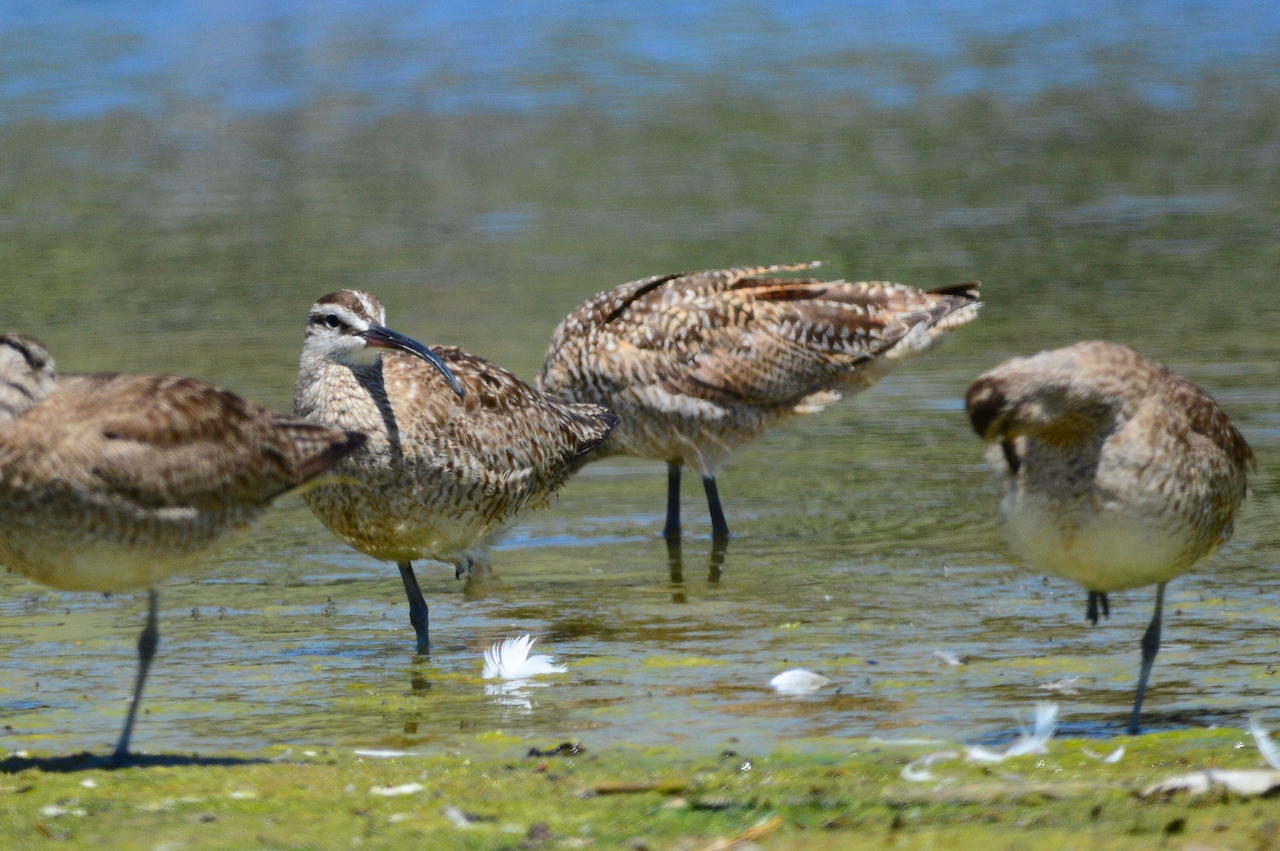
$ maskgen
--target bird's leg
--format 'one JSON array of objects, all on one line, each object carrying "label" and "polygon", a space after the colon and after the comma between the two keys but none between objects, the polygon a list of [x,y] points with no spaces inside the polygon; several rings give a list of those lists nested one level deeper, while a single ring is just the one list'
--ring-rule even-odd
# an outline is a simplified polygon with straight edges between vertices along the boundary
[{"label": "bird's leg", "polygon": [[498,575],[493,571],[487,551],[480,553],[475,553],[464,556],[462,562],[466,567],[464,576],[466,580],[463,591],[464,598],[471,600],[483,599],[499,595],[502,591],[502,584]]},{"label": "bird's leg", "polygon": [[668,541],[678,540],[681,534],[680,521],[680,486],[682,461],[669,461],[668,466],[668,481],[667,514],[663,534]]},{"label": "bird's leg", "polygon": [[1109,619],[1109,601],[1106,592],[1089,591],[1088,598],[1086,617],[1093,625],[1097,625],[1100,607],[1103,616]]},{"label": "bird's leg", "polygon": [[679,536],[666,538],[670,583],[672,590],[672,602],[679,604],[687,603],[687,595],[684,585],[682,551],[682,542]]},{"label": "bird's leg", "polygon": [[711,475],[703,475],[703,482],[706,493],[712,524],[712,534],[713,544],[719,543],[722,547],[729,539],[729,532],[719,497],[715,477]]},{"label": "bird's leg", "polygon": [[410,561],[398,562],[399,569],[409,604],[409,619],[415,631],[417,644],[416,652],[421,655],[429,655],[428,612],[428,608],[420,589]]},{"label": "bird's leg", "polygon": [[681,585],[683,581],[682,543],[680,537],[666,538],[666,543],[670,580],[673,585]]},{"label": "bird's leg", "polygon": [[158,593],[153,589],[148,589],[148,611],[146,623],[138,641],[139,665],[131,701],[122,731],[111,761],[116,764],[126,763],[130,759],[129,746],[132,731],[150,665],[156,653],[159,638],[157,619]]},{"label": "bird's leg", "polygon": [[1155,607],[1152,619],[1140,642],[1142,652],[1140,673],[1133,710],[1128,727],[1128,734],[1137,735],[1139,731],[1139,714],[1152,665],[1159,650],[1163,601],[1166,583],[1160,582],[1157,587]]},{"label": "bird's leg", "polygon": [[468,555],[464,555],[455,566],[455,579],[460,580],[465,576],[469,576],[472,574],[475,564],[472,558]]},{"label": "bird's leg", "polygon": [[727,544],[727,539],[713,539],[708,561],[708,585],[718,584],[720,580],[724,563]]}]

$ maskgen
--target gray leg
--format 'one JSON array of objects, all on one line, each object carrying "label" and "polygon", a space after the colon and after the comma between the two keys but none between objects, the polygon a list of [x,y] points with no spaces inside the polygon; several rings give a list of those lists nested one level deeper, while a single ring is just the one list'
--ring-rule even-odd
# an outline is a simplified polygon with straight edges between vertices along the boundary
[{"label": "gray leg", "polygon": [[682,461],[668,462],[668,490],[666,523],[662,534],[670,541],[679,538],[681,534],[680,521],[680,488]]},{"label": "gray leg", "polygon": [[138,641],[139,665],[132,698],[123,729],[112,759],[116,763],[126,763],[129,759],[129,745],[132,731],[148,671],[157,649],[159,640],[157,620],[158,594],[154,589],[148,589],[148,613],[146,623]]},{"label": "gray leg", "polygon": [[409,604],[409,619],[415,631],[417,643],[417,653],[424,655],[429,654],[428,615],[428,608],[419,587],[411,562],[398,562],[398,565]]},{"label": "gray leg", "polygon": [[1157,587],[1155,608],[1152,619],[1141,641],[1142,652],[1140,673],[1133,710],[1127,731],[1131,735],[1137,735],[1139,731],[1139,716],[1145,690],[1153,663],[1158,652],[1160,643],[1162,610],[1166,583],[1161,582]]},{"label": "gray leg", "polygon": [[712,524],[712,534],[713,542],[722,544],[728,541],[729,533],[719,497],[715,477],[708,475],[703,477],[703,482],[706,493]]}]

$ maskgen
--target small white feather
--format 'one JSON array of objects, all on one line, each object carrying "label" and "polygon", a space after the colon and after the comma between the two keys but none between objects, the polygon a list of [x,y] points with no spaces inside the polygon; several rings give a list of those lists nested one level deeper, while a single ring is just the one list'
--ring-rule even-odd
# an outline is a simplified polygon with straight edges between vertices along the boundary
[{"label": "small white feather", "polygon": [[508,638],[496,643],[485,652],[485,663],[482,677],[509,680],[522,679],[538,675],[567,672],[567,667],[563,665],[556,665],[550,656],[544,655],[529,656],[529,651],[536,640],[529,633]]},{"label": "small white feather", "polygon": [[1125,747],[1121,745],[1108,755],[1104,755],[1087,748],[1082,748],[1082,753],[1090,758],[1098,760],[1104,763],[1114,764],[1119,762],[1123,758],[1125,751]]},{"label": "small white feather", "polygon": [[1250,716],[1250,731],[1254,738],[1257,747],[1267,763],[1274,769],[1280,770],[1280,751],[1272,741],[1267,730],[1263,728],[1257,716]]},{"label": "small white feather", "polygon": [[1030,754],[1042,754],[1047,752],[1047,744],[1056,730],[1059,707],[1055,702],[1039,702],[1036,707],[1032,730],[1028,731],[1023,727],[1017,740],[1002,753],[979,746],[966,746],[966,759],[978,762],[999,762],[1012,757]]},{"label": "small white feather", "polygon": [[426,787],[422,784],[414,782],[389,787],[376,785],[370,788],[370,794],[387,797],[392,797],[413,794],[424,790]]},{"label": "small white feather", "polygon": [[1058,692],[1065,696],[1072,696],[1077,695],[1080,691],[1075,687],[1075,683],[1081,678],[1078,676],[1073,676],[1038,686],[1041,690]]},{"label": "small white feather", "polygon": [[770,681],[770,685],[781,694],[800,695],[814,693],[830,683],[829,679],[819,674],[803,669],[796,668],[786,671],[776,676]]},{"label": "small white feather", "polygon": [[401,750],[381,749],[356,749],[352,752],[358,756],[368,758],[388,759],[409,756],[415,756],[415,753]]},{"label": "small white feather", "polygon": [[959,757],[958,753],[954,751],[941,751],[928,754],[921,757],[905,766],[900,774],[902,779],[912,782],[926,782],[937,778],[929,769],[935,763]]}]

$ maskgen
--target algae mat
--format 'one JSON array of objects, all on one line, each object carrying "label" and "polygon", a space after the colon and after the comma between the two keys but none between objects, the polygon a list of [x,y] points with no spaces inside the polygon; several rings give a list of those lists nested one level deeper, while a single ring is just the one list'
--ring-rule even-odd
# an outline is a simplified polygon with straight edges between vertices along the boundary
[{"label": "algae mat", "polygon": [[1256,768],[1261,760],[1247,733],[1224,728],[1116,739],[1127,751],[1115,764],[1099,760],[1097,741],[1053,740],[1046,754],[1017,757],[993,766],[954,760],[930,765],[931,780],[904,780],[904,769],[940,742],[852,740],[824,753],[732,751],[696,755],[686,750],[574,747],[488,734],[446,753],[271,750],[216,758],[150,757],[151,764],[117,770],[94,768],[84,757],[10,756],[0,777],[0,830],[8,848],[181,849],[517,848],[722,849],[933,848],[1033,849],[1101,848],[1270,849],[1280,842],[1280,811],[1272,802],[1215,791],[1204,795],[1142,796],[1155,781],[1196,768]]}]

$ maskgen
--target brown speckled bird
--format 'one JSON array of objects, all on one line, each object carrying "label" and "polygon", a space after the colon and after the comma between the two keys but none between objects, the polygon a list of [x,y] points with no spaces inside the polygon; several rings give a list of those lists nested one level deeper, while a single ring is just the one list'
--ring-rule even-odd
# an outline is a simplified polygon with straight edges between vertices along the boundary
[{"label": "brown speckled bird", "polygon": [[21,334],[10,334],[0,337],[0,424],[7,423],[20,416],[55,389],[58,378],[54,361],[45,347],[32,337]]},{"label": "brown speckled bird", "polygon": [[595,405],[567,403],[538,392],[502,368],[452,347],[428,347],[385,328],[385,310],[371,294],[345,289],[323,297],[311,308],[298,376],[294,411],[337,428],[357,429],[370,435],[370,442],[336,468],[343,480],[308,491],[303,497],[321,522],[346,544],[378,559],[397,562],[404,583],[419,653],[429,652],[428,611],[412,568],[412,560],[425,557],[455,563],[459,577],[474,566],[483,571],[488,543],[524,511],[544,505],[571,474],[576,460],[605,438],[617,419]]},{"label": "brown speckled bird", "polygon": [[182,377],[104,374],[57,377],[52,357],[33,337],[0,335],[0,563],[38,582],[61,590],[108,592],[148,588],[148,619],[139,641],[139,668],[126,721],[113,758],[127,762],[130,736],[146,678],[158,641],[156,584],[248,526],[276,496],[312,480],[364,442],[363,434],[337,431],[295,417],[279,415],[201,381]]},{"label": "brown speckled bird", "polygon": [[986,456],[1004,490],[1001,512],[1012,549],[1040,570],[1081,583],[1088,592],[1087,618],[1096,625],[1099,611],[1109,614],[1107,592],[1157,584],[1155,611],[1142,640],[1141,669],[1128,732],[1136,734],[1145,688],[1159,645],[1165,584],[1217,549],[1232,534],[1234,515],[1246,496],[1246,471],[1256,463],[1243,437],[1210,395],[1170,370],[1123,345],[1092,340],[1030,357],[1010,359],[976,379],[967,395],[967,409],[975,431],[992,444]]},{"label": "brown speckled bird", "polygon": [[893,283],[863,283],[780,278],[775,274],[808,269],[817,263],[664,275],[629,283],[597,295],[573,311],[557,328],[537,379],[538,388],[566,400],[600,404],[617,414],[621,423],[591,459],[618,453],[658,459],[668,462],[668,505],[664,534],[670,542],[680,536],[679,497],[681,467],[688,463],[702,475],[716,542],[729,537],[714,478],[729,453],[793,415],[817,412],[842,397],[868,388],[906,357],[931,349],[951,330],[974,319],[979,308],[977,283],[928,292]]}]

